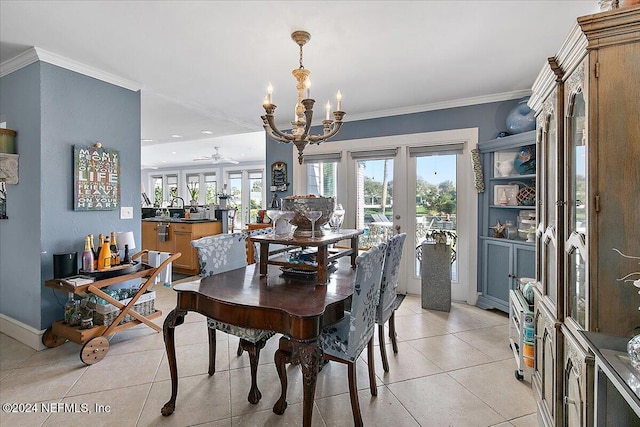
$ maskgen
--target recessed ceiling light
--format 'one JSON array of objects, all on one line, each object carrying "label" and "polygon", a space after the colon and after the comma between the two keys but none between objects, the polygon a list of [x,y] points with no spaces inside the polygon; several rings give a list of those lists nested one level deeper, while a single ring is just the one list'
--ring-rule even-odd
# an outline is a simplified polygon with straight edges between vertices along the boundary
[{"label": "recessed ceiling light", "polygon": [[215,132],[208,130],[202,130],[201,133],[204,134],[212,135]]},{"label": "recessed ceiling light", "polygon": [[181,138],[182,136],[178,134],[172,134],[171,137],[174,138]]},{"label": "recessed ceiling light", "polygon": [[152,139],[148,139],[145,138],[141,139],[141,142],[152,142]]},{"label": "recessed ceiling light", "polygon": [[167,161],[166,160],[162,160],[162,163],[166,163]]},{"label": "recessed ceiling light", "polygon": [[177,152],[176,151],[172,151],[171,154],[177,154]]}]

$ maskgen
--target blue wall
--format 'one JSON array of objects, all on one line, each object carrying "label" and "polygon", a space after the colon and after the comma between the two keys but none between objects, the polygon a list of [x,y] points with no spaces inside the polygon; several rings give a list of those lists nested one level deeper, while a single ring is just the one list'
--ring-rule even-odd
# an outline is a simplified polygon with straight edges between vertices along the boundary
[{"label": "blue wall", "polygon": [[41,130],[40,93],[40,76],[41,62],[36,62],[10,74],[0,78],[0,114],[7,123],[7,127],[17,131],[16,142],[16,150],[19,155],[19,184],[7,186],[7,220],[0,220],[0,312],[39,330],[41,317],[40,308],[41,293],[40,252],[40,192],[41,172],[40,141]]},{"label": "blue wall", "polygon": [[[340,144],[338,141],[396,135],[469,128],[478,128],[480,142],[494,139],[499,132],[506,130],[505,120],[511,109],[518,103],[518,99],[505,101],[453,108],[357,121],[346,122],[336,137],[322,144]],[[281,160],[291,166],[297,159],[297,149],[291,144],[277,143],[266,136],[266,163],[268,168],[273,162]],[[322,132],[321,127],[312,127],[312,133],[317,134]],[[271,178],[269,174],[266,185],[271,186]],[[291,190],[286,193],[279,193],[286,195],[293,194]],[[293,181],[291,175],[288,180]]]},{"label": "blue wall", "polygon": [[[73,145],[86,146],[101,142],[104,147],[120,151],[120,168],[121,206],[139,207],[140,200],[140,93],[129,90],[46,63],[38,62],[1,78],[2,103],[0,110],[9,128],[16,130],[20,169],[20,182],[8,194],[8,220],[0,221],[0,246],[1,288],[0,312],[37,329],[43,329],[62,316],[62,305],[67,295],[44,288],[44,280],[53,277],[53,253],[76,251],[81,255],[84,235],[125,231],[134,231],[136,242],[140,242],[140,209],[134,209],[134,219],[119,220],[119,210],[80,212],[73,211]],[[24,124],[19,116],[24,112],[15,107],[34,97],[29,106],[32,120]],[[39,88],[39,93],[33,94],[33,87]],[[28,231],[17,234],[15,228]],[[33,66],[39,73],[28,72]]]}]

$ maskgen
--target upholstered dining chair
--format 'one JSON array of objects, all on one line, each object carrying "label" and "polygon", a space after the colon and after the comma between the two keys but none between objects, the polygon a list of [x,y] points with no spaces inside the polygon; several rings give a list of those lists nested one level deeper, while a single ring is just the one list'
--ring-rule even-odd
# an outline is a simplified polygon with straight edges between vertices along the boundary
[{"label": "upholstered dining chair", "polygon": [[406,232],[392,236],[387,242],[386,253],[382,276],[380,292],[380,297],[376,311],[376,323],[378,327],[379,346],[383,365],[384,372],[389,372],[389,367],[385,345],[384,330],[384,326],[387,321],[389,322],[389,335],[394,353],[398,352],[395,327],[395,311],[405,297],[397,294],[398,279],[400,267],[400,263],[403,250],[403,245],[406,238]]},{"label": "upholstered dining chair", "polygon": [[[246,248],[248,233],[231,233],[208,236],[192,241],[191,245],[197,250],[200,267],[200,276],[205,277],[247,266],[247,252]],[[209,337],[209,375],[213,375],[215,371],[216,341],[216,329],[240,338],[239,348],[247,351],[250,359],[251,375],[251,387],[248,397],[249,402],[255,404],[260,400],[261,394],[257,386],[257,370],[260,352],[267,340],[273,336],[274,332],[250,328],[239,327],[215,320],[207,317],[207,322]]]},{"label": "upholstered dining chair", "polygon": [[355,426],[363,426],[357,391],[356,370],[356,362],[364,347],[368,347],[368,359],[370,390],[372,395],[377,395],[373,354],[373,337],[375,329],[376,308],[379,300],[379,294],[386,247],[386,243],[380,243],[356,258],[356,276],[350,312],[345,312],[345,317],[338,323],[324,330],[321,334],[320,339],[325,360],[335,361],[347,364],[350,398]]}]

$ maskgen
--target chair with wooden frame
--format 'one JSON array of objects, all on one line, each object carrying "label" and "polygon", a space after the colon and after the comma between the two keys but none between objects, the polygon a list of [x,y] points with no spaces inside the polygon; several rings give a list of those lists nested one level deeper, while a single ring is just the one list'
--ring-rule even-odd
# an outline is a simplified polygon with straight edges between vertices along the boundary
[{"label": "chair with wooden frame", "polygon": [[350,312],[345,312],[345,317],[338,323],[324,330],[320,337],[324,359],[347,364],[348,372],[349,389],[354,422],[355,426],[363,426],[357,391],[356,368],[356,361],[366,345],[368,349],[368,363],[370,390],[372,395],[376,397],[377,393],[373,355],[373,337],[375,329],[376,309],[379,299],[379,293],[386,248],[386,243],[380,243],[356,258],[356,276]]},{"label": "chair with wooden frame", "polygon": [[403,250],[403,245],[406,238],[406,233],[402,233],[393,236],[388,240],[381,282],[380,297],[376,311],[376,323],[378,327],[379,345],[384,371],[389,372],[389,366],[385,346],[384,329],[384,325],[388,320],[389,324],[389,335],[394,353],[398,352],[395,327],[395,312],[404,298],[404,295],[397,295],[398,278],[400,269],[400,263]]},{"label": "chair with wooden frame", "polygon": [[[247,266],[247,251],[246,247],[248,233],[232,233],[207,236],[190,242],[197,250],[200,266],[200,276],[205,277]],[[240,340],[238,355],[239,357],[244,349],[249,355],[251,370],[251,386],[248,397],[249,403],[256,404],[262,396],[257,386],[257,370],[260,352],[267,340],[273,336],[275,332],[249,328],[238,327],[207,317],[207,323],[209,338],[209,375],[213,375],[215,371],[216,341],[216,330],[237,336]]]}]

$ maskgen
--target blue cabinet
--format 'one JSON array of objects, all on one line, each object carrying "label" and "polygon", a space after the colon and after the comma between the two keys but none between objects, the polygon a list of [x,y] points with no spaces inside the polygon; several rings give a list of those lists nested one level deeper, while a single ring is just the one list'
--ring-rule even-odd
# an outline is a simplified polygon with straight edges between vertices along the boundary
[{"label": "blue cabinet", "polygon": [[[535,165],[536,141],[535,130],[485,142],[479,144],[485,187],[485,191],[479,194],[478,209],[479,232],[478,253],[479,258],[478,285],[479,296],[476,305],[486,309],[498,309],[508,313],[509,309],[509,290],[518,288],[518,278],[525,277],[536,278],[535,238],[536,216]],[[507,224],[511,225],[507,228],[500,229]]]}]

